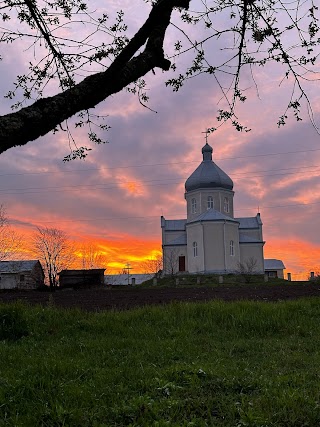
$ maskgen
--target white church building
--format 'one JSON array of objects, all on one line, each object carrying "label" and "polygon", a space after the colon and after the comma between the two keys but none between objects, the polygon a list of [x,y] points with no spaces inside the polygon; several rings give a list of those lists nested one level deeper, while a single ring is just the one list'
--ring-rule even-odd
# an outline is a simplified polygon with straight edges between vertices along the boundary
[{"label": "white church building", "polygon": [[253,217],[234,218],[234,200],[233,182],[230,177],[212,161],[212,148],[207,142],[202,149],[203,161],[185,182],[185,197],[187,204],[187,219],[168,220],[161,216],[163,259],[164,274],[170,274],[179,272],[198,273],[209,273],[224,274],[238,272],[240,263],[245,264],[254,261],[254,270],[257,274],[265,272],[265,263],[263,251],[264,243],[262,229],[262,222],[259,213]]}]

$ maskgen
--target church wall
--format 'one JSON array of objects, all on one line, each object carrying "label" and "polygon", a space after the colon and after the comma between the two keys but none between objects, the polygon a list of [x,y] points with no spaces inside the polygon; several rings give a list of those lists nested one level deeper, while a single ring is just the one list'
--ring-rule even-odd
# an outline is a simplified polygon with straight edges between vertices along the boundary
[{"label": "church wall", "polygon": [[[189,221],[197,217],[201,212],[201,193],[198,191],[193,191],[195,192],[191,192],[185,195],[187,203],[187,218]],[[192,199],[195,199],[196,201],[196,208],[195,212],[193,212],[192,207]]]},{"label": "church wall", "polygon": [[203,224],[204,230],[205,257],[205,271],[215,271],[213,270],[222,271],[225,269],[225,262],[224,239],[224,223],[218,222],[213,223],[207,222]]},{"label": "church wall", "polygon": [[[202,189],[201,192],[200,197],[201,209],[201,213],[208,210],[208,196],[212,196],[214,204],[213,208],[218,211],[224,214],[233,218],[233,197],[234,193],[231,191],[218,190],[210,189]],[[229,212],[224,212],[224,198],[227,197],[229,201]]]},{"label": "church wall", "polygon": [[[233,199],[234,193],[235,192],[221,189],[199,189],[201,190],[192,191],[185,194],[185,198],[187,202],[187,217],[189,221],[195,219],[199,215],[204,212],[208,211],[208,196],[212,196],[213,199],[214,209],[220,212],[229,217],[234,218]],[[228,198],[229,206],[229,212],[224,211],[224,200],[226,196]],[[197,211],[193,212],[192,207],[192,199],[195,199],[196,203],[196,210]]]},{"label": "church wall", "polygon": [[178,245],[176,246],[171,246],[163,247],[163,266],[164,274],[167,275],[176,274],[179,270],[179,256],[185,256],[186,262],[186,271],[188,263],[187,265],[188,260],[187,255],[187,250],[186,246]]},{"label": "church wall", "polygon": [[257,273],[263,273],[264,271],[264,265],[263,246],[262,244],[248,243],[244,244],[240,244],[240,261],[241,263],[245,263],[252,258],[257,260],[257,264],[255,269]]},{"label": "church wall", "polygon": [[[237,270],[240,259],[239,236],[239,232],[238,223],[226,223],[225,236],[225,240],[226,264],[226,268],[227,272],[233,272]],[[231,241],[233,242],[232,249],[231,248]]]},{"label": "church wall", "polygon": [[[221,190],[219,192],[219,204],[217,208],[220,212],[229,217],[234,218],[234,214],[233,201],[234,193],[233,191]],[[229,212],[227,212],[224,208],[224,202],[225,196],[228,200],[229,204]]]},{"label": "church wall", "polygon": [[[188,265],[188,269],[189,273],[196,273],[204,271],[204,257],[203,242],[203,238],[202,223],[196,223],[194,224],[189,224],[187,228],[187,235]],[[197,245],[197,254],[198,255],[194,256],[194,241]]]},{"label": "church wall", "polygon": [[[214,271],[218,272],[235,271],[240,258],[239,249],[239,245],[238,224],[219,222],[212,223],[208,222],[204,224],[204,238],[206,251],[205,254],[205,270],[213,272]],[[230,252],[230,241],[233,241],[233,256]]]}]

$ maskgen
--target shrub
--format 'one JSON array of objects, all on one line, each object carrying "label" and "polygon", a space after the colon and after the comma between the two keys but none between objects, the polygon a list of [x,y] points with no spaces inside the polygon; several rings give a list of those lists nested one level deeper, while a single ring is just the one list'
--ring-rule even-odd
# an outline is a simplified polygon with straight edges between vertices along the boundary
[{"label": "shrub", "polygon": [[0,306],[0,340],[10,340],[14,341],[19,339],[24,336],[28,335],[28,328],[27,324],[22,307],[16,303],[11,305],[4,305]]}]

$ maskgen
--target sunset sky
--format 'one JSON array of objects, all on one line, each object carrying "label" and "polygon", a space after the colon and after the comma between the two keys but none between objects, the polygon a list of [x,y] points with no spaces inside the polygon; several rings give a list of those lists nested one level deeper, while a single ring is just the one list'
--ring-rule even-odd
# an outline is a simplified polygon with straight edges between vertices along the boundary
[{"label": "sunset sky", "polygon": [[[69,151],[66,132],[51,133],[23,147],[11,149],[0,156],[0,203],[4,205],[14,227],[28,238],[38,225],[64,229],[73,240],[94,242],[106,254],[109,272],[119,272],[128,261],[133,272],[140,273],[143,260],[157,255],[161,250],[160,215],[170,219],[187,217],[184,196],[184,183],[202,160],[201,149],[205,142],[204,129],[216,125],[215,119],[220,93],[211,76],[201,76],[191,80],[177,93],[164,86],[169,75],[158,70],[146,77],[150,109],[144,108],[135,96],[124,91],[102,102],[94,113],[108,116],[107,123],[112,127],[104,136],[110,143],[94,147],[85,161],[62,162],[63,158]],[[209,137],[208,143],[213,147],[213,160],[234,180],[235,202],[235,216],[255,216],[259,209],[264,226],[265,257],[282,259],[288,272],[296,279],[305,279],[310,271],[320,271],[320,138],[303,108],[303,122],[296,122],[292,117],[284,128],[277,129],[278,117],[284,112],[291,90],[289,82],[281,84],[283,69],[270,65],[254,71],[259,91],[259,97],[252,83],[247,90],[248,99],[238,112],[242,122],[253,130],[247,133],[238,132],[228,125],[223,126]],[[12,86],[13,77],[27,66],[29,51],[24,50],[18,43],[5,47],[1,67],[0,95],[1,99],[0,110],[2,114],[10,112],[10,102],[2,97]],[[129,19],[129,35],[141,24],[150,9],[142,0],[136,2],[115,0],[108,2],[108,13],[121,7]],[[308,86],[316,121],[320,124],[319,83]],[[85,131],[77,129],[72,134],[80,145],[90,145],[86,139]],[[175,34],[168,32],[168,43],[175,39]]]}]

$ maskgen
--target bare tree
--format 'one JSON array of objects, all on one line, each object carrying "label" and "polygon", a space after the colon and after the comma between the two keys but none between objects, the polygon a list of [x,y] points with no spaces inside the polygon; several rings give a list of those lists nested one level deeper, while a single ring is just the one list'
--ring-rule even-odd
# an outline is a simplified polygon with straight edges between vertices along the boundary
[{"label": "bare tree", "polygon": [[[194,0],[146,0],[151,6],[148,17],[131,39],[126,35],[127,29],[122,11],[118,12],[113,23],[105,11],[89,12],[89,7],[84,0],[21,1],[3,0],[0,4],[0,15],[2,19],[2,35],[0,42],[11,44],[21,40],[21,49],[25,52],[29,41],[34,57],[28,63],[28,71],[19,72],[13,87],[6,96],[14,101],[15,112],[0,117],[0,152],[35,139],[53,130],[57,131],[61,123],[79,112],[76,126],[88,125],[88,138],[97,144],[104,141],[94,130],[93,116],[89,110],[110,96],[126,88],[132,93],[137,94],[142,105],[147,102],[146,83],[142,78],[151,71],[159,69],[178,73],[167,79],[166,85],[178,90],[191,78],[204,74],[210,75],[221,92],[222,100],[219,105],[216,125],[208,129],[212,131],[228,120],[238,131],[249,130],[239,122],[235,110],[237,103],[245,102],[247,97],[248,77],[252,76],[252,86],[255,87],[255,71],[270,63],[277,64],[284,77],[283,82],[290,84],[292,89],[280,115],[278,125],[285,124],[288,113],[292,111],[297,121],[301,120],[300,108],[303,101],[307,103],[310,116],[313,122],[311,106],[305,86],[307,82],[319,80],[318,69],[320,40],[318,34],[319,9],[314,0],[284,2],[280,0],[217,0],[198,2]],[[65,158],[85,157],[89,148],[76,146],[67,124],[66,129],[72,152]],[[171,44],[165,42],[168,26],[175,29],[178,39]],[[181,69],[175,58],[185,54],[186,69]],[[59,94],[48,96],[56,87],[55,78],[60,85]],[[240,84],[244,73],[244,90]],[[189,32],[189,24],[197,27]],[[101,129],[105,130],[109,127],[104,124]]]},{"label": "bare tree", "polygon": [[164,272],[166,275],[170,275],[173,277],[177,275],[179,263],[179,254],[178,250],[174,249],[168,251],[168,250],[164,253],[163,264],[164,268]]},{"label": "bare tree", "polygon": [[0,204],[0,261],[11,259],[18,253],[21,248],[22,244],[22,240],[21,236],[16,233],[12,228],[9,222],[4,206]]},{"label": "bare tree", "polygon": [[154,277],[159,278],[162,276],[163,270],[163,259],[162,255],[158,255],[158,256],[146,260],[142,262],[141,268],[143,269],[144,274],[148,274]]},{"label": "bare tree", "polygon": [[37,231],[33,237],[33,249],[35,253],[39,258],[43,265],[45,274],[51,290],[55,289],[58,283],[58,273],[62,270],[68,268],[74,261],[74,248],[67,235],[64,231],[54,228],[48,228],[38,228]]},{"label": "bare tree", "polygon": [[81,268],[86,269],[107,268],[107,262],[105,254],[95,245],[91,243],[82,244],[77,252],[80,257]]},{"label": "bare tree", "polygon": [[238,265],[237,274],[241,276],[244,279],[245,283],[250,283],[254,275],[257,274],[257,259],[253,257],[249,258],[243,262],[239,262]]}]

